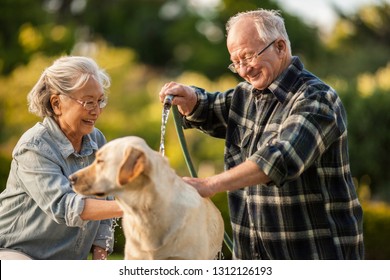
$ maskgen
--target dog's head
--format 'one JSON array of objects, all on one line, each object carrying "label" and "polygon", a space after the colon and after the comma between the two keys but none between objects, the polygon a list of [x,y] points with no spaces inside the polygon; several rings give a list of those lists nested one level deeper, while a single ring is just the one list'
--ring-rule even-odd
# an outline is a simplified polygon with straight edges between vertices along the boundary
[{"label": "dog's head", "polygon": [[138,137],[130,136],[113,140],[104,145],[96,154],[96,158],[92,164],[72,174],[69,178],[74,190],[78,193],[86,195],[103,196],[115,192],[121,191],[125,185],[132,183],[133,187],[141,186],[146,184],[151,166],[148,161],[153,153],[155,157],[156,152],[149,148],[145,141]]}]

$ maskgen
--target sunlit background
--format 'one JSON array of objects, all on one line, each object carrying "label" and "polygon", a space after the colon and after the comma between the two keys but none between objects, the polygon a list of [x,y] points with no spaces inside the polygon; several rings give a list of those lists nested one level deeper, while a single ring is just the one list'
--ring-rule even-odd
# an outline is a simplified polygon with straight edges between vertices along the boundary
[{"label": "sunlit background", "polygon": [[[97,124],[109,140],[126,135],[136,135],[144,138],[153,149],[158,150],[160,138],[161,114],[162,107],[158,99],[158,93],[162,85],[168,81],[174,80],[182,83],[204,87],[210,91],[224,91],[235,85],[240,79],[228,71],[229,55],[226,49],[224,25],[228,18],[238,12],[259,8],[279,9],[284,17],[292,46],[293,54],[300,56],[307,68],[336,89],[341,97],[348,112],[351,168],[365,213],[364,225],[367,259],[390,259],[390,245],[387,237],[390,231],[390,113],[390,0],[346,0],[342,1],[310,0],[281,0],[253,1],[221,0],[112,0],[108,1],[74,0],[0,0],[0,191],[5,187],[10,165],[12,149],[23,132],[40,120],[27,112],[26,96],[46,66],[51,65],[54,59],[67,54],[91,56],[108,72],[112,79],[108,105]],[[210,138],[197,131],[185,131],[188,146],[199,176],[207,176],[223,170],[223,140]],[[169,118],[165,154],[178,174],[182,176],[189,174],[179,144],[172,117]],[[224,215],[227,230],[230,234],[226,195],[221,194],[212,198]],[[116,230],[116,257],[123,257],[123,234],[119,225]],[[230,253],[225,251],[225,258],[230,258]]]}]

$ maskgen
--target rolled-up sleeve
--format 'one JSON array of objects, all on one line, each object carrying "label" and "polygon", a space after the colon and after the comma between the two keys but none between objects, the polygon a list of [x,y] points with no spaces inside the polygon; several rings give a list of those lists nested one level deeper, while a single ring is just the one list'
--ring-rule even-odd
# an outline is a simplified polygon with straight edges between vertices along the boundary
[{"label": "rolled-up sleeve", "polygon": [[256,162],[258,165],[277,186],[282,186],[287,182],[295,180],[310,166],[315,162],[334,141],[342,135],[344,124],[338,122],[337,116],[332,108],[337,108],[334,104],[330,104],[331,100],[326,98],[327,92],[318,92],[318,94],[311,94],[297,101],[292,109],[291,113],[280,127],[276,136],[265,143],[262,143],[257,152],[250,156],[249,160]]},{"label": "rolled-up sleeve", "polygon": [[196,128],[214,137],[225,139],[229,112],[232,96],[234,89],[230,89],[224,92],[208,92],[201,88],[193,87],[197,96],[198,102],[193,112],[188,116],[183,118],[183,128]]},{"label": "rolled-up sleeve", "polygon": [[110,255],[113,251],[114,239],[114,231],[112,223],[114,221],[111,219],[106,219],[108,220],[104,220],[100,221],[100,225],[95,239],[93,243],[96,246],[106,249]]}]

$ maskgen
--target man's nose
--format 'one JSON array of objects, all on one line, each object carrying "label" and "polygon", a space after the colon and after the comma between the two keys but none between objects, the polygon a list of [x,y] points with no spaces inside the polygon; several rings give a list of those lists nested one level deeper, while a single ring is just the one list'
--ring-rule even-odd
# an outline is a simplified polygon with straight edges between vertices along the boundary
[{"label": "man's nose", "polygon": [[238,70],[238,73],[242,76],[244,76],[252,67],[251,65],[243,64],[242,64]]}]

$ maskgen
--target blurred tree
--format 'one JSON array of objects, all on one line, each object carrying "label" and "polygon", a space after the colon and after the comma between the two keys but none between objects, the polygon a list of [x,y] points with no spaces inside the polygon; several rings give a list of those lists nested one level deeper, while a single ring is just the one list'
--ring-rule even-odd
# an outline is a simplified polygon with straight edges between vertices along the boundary
[{"label": "blurred tree", "polygon": [[[83,20],[83,24],[90,27],[91,34],[98,34],[116,46],[126,46],[135,49],[141,61],[147,64],[165,69],[169,75],[176,75],[185,70],[193,70],[203,73],[210,78],[214,79],[227,72],[226,66],[230,63],[225,41],[225,24],[229,17],[241,11],[260,8],[281,9],[276,2],[271,0],[262,1],[261,5],[255,0],[238,1],[232,0],[211,0],[207,2],[203,1],[176,0],[164,1],[159,0],[139,1],[112,0],[114,1],[89,1],[85,9]],[[323,48],[318,37],[318,30],[304,24],[302,20],[287,13],[283,13],[294,51],[307,58],[307,61],[314,61],[314,57],[322,54]]]},{"label": "blurred tree", "polygon": [[374,72],[381,67],[384,67],[390,60],[390,3],[383,1],[376,5],[370,4],[362,7],[353,15],[347,15],[335,7],[335,9],[340,17],[327,43],[330,50],[326,59],[326,61],[322,61],[323,71],[340,75],[348,79],[355,78],[359,73],[366,72]]},{"label": "blurred tree", "polygon": [[[76,43],[94,41],[101,38],[116,46],[133,48],[143,63],[164,69],[168,75],[175,76],[186,70],[198,71],[214,79],[227,72],[226,65],[230,64],[225,42],[225,24],[229,17],[240,11],[261,8],[281,9],[274,0],[264,0],[260,6],[257,0],[236,1],[230,0],[211,0],[207,2],[194,0],[131,0],[92,1],[84,0],[0,0],[0,23],[3,27],[0,31],[0,72],[7,74],[17,65],[27,62],[34,53],[41,52],[51,56],[66,53],[71,53]],[[302,20],[287,13],[283,13],[294,52],[301,55],[308,62],[314,62],[316,56],[321,55],[323,48],[319,39],[317,30],[304,24]],[[28,6],[28,10],[19,8]]]},{"label": "blurred tree", "polygon": [[217,18],[219,1],[210,1],[208,8],[194,5],[198,1],[177,0],[163,1],[159,0],[137,1],[113,0],[115,1],[89,1],[85,11],[84,24],[89,26],[92,34],[101,36],[116,46],[125,46],[133,48],[139,56],[140,61],[152,66],[162,68],[173,76],[187,69],[197,70],[211,77],[217,77],[224,71],[228,62],[228,57],[224,41],[223,25]]},{"label": "blurred tree", "polygon": [[373,194],[373,199],[385,199],[390,202],[390,174],[387,169],[390,165],[390,134],[388,129],[390,126],[390,115],[388,114],[390,101],[390,63],[372,74],[365,73],[357,76],[357,83],[351,83],[346,91],[342,91],[342,98],[347,109],[349,122],[349,136],[350,150],[351,168],[353,175],[360,181],[364,177]]},{"label": "blurred tree", "polygon": [[56,19],[57,14],[52,12],[51,4],[48,3],[55,2],[67,3],[71,0],[56,1],[50,0],[41,0],[37,1],[27,0],[0,0],[0,74],[8,74],[19,65],[26,64],[34,54],[42,52],[48,55],[57,55],[63,53],[69,53],[75,41],[73,34],[74,26],[71,22],[62,22]]}]

